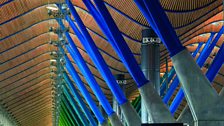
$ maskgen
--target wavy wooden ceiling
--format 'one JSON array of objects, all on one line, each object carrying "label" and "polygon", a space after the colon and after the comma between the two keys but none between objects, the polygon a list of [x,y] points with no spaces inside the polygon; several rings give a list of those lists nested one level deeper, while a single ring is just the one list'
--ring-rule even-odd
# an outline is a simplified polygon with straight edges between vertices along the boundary
[{"label": "wavy wooden ceiling", "polygon": [[[23,126],[33,126],[31,125],[43,126],[52,125],[52,109],[53,105],[52,94],[52,77],[51,69],[58,69],[50,65],[50,52],[58,49],[48,44],[49,40],[57,40],[57,36],[53,33],[48,31],[49,27],[58,27],[57,23],[52,17],[47,15],[47,6],[61,1],[59,0],[1,0],[0,3],[0,87],[0,102],[18,122]],[[223,24],[223,11],[222,0],[191,0],[186,2],[185,0],[160,0],[161,4],[166,12],[180,40],[191,52],[196,49],[198,42],[206,42],[211,32],[218,32]],[[132,0],[105,0],[106,5],[132,51],[139,64],[140,62],[141,30],[149,26],[149,25]],[[130,100],[134,99],[138,94],[135,84],[116,54],[106,40],[103,34],[81,0],[72,0],[72,2],[101,52],[103,57],[109,66],[113,74],[123,73],[128,81],[127,93]],[[104,81],[87,54],[85,50],[76,37],[71,29],[70,33],[78,48],[103,90],[109,101],[112,101],[111,93]],[[214,87],[219,91],[224,85],[224,66],[222,68],[214,81]],[[161,44],[161,76],[165,71],[165,59],[169,57],[166,49]],[[206,63],[211,63],[214,57],[213,54],[217,52],[224,39],[223,34],[213,52]],[[73,64],[95,101],[98,102],[87,83],[75,64]],[[176,117],[181,111],[186,102],[184,100],[177,113]],[[169,58],[169,69],[173,65]],[[201,69],[205,72],[206,68]]]}]

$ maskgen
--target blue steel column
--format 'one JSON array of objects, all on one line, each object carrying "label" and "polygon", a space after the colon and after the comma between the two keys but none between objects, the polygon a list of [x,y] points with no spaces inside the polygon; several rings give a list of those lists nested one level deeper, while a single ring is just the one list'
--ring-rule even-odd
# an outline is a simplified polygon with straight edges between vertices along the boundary
[{"label": "blue steel column", "polygon": [[107,122],[103,117],[101,113],[99,111],[96,105],[90,95],[88,91],[82,82],[80,77],[78,75],[76,71],[71,62],[67,56],[64,52],[62,47],[59,47],[59,51],[63,54],[64,54],[65,62],[65,67],[70,74],[73,80],[76,82],[77,86],[84,97],[92,110],[97,119],[101,124],[101,125],[106,126],[107,126]]},{"label": "blue steel column", "polygon": [[[67,45],[65,46],[68,51],[71,55],[73,59],[77,65],[79,69],[80,69],[94,93],[100,102],[107,113],[108,115],[112,116],[116,116],[116,115],[110,105],[108,101],[100,88],[92,74],[89,69],[85,63],[85,62],[75,45],[73,41],[68,32],[64,32],[67,39],[70,45],[71,47],[72,45],[72,49]],[[62,8],[61,10],[63,14],[65,11],[65,15],[63,15],[67,18],[69,18],[69,17],[66,12],[66,8],[68,8],[64,5],[63,5],[65,9]],[[62,29],[66,29],[65,28],[61,19],[59,19],[57,20],[60,25]],[[120,121],[117,121],[115,125],[122,125],[117,123]],[[100,122],[101,124],[101,125],[105,123]],[[111,121],[114,126],[113,121]],[[62,51],[63,51],[62,47],[61,50]],[[104,124],[107,125],[107,123]]]},{"label": "blue steel column", "polygon": [[172,67],[169,73],[168,74],[168,75],[167,82],[166,81],[163,81],[160,88],[160,95],[163,97],[167,91],[167,89],[165,89],[169,87],[166,87],[166,84],[168,81],[168,85],[169,84],[175,74],[175,71],[173,67]]},{"label": "blue steel column", "polygon": [[211,65],[206,73],[206,75],[209,81],[212,82],[215,78],[219,70],[222,66],[224,62],[224,44],[222,44],[218,52],[213,61]]},{"label": "blue steel column", "polygon": [[[158,37],[150,27],[149,29],[142,30],[142,37],[141,56],[141,68],[144,74],[147,79],[151,79],[152,83],[153,83],[154,87],[158,94],[160,94],[160,52],[159,47],[160,41]],[[141,115],[142,123],[148,123],[152,121],[151,112],[148,115],[145,105],[144,100],[141,100]]]},{"label": "blue steel column", "polygon": [[[143,73],[137,63],[130,49],[121,34],[119,30],[109,12],[104,4],[105,3],[101,0],[94,0],[97,9],[93,9],[96,7],[92,6],[91,5],[91,1],[89,0],[84,0],[84,2],[87,7],[94,18],[97,22],[101,29],[107,37],[110,43],[113,47],[113,48],[116,52],[133,78],[135,81],[139,89],[141,95],[147,105],[147,110],[151,109],[152,108],[159,108],[157,109],[162,111],[164,112],[158,114],[163,116],[159,116],[154,113],[152,113],[156,115],[152,116],[159,122],[173,122],[175,121],[170,114],[165,105],[163,105],[161,98],[155,90],[151,82],[146,79]],[[128,114],[126,115],[125,116],[126,120],[128,120],[132,123],[129,124],[133,124],[136,123],[137,118],[129,117],[132,115]],[[135,113],[135,117],[138,117],[137,113]],[[127,108],[121,106],[122,110],[123,109]],[[129,111],[131,110],[127,110],[127,114]],[[125,111],[124,114],[126,113]]]},{"label": "blue steel column", "polygon": [[[107,119],[108,121],[108,116],[103,107],[100,103],[99,101],[98,108],[99,110],[102,114],[106,121]],[[99,123],[98,125],[100,126],[102,124]],[[112,121],[111,120],[111,122],[112,122]],[[108,123],[108,122],[107,121],[107,123]],[[113,123],[112,124],[113,126]]]},{"label": "blue steel column", "polygon": [[[111,119],[112,124],[115,125],[121,125],[120,119],[119,121],[116,114],[116,112],[115,114],[110,105],[104,106],[107,104],[103,104],[108,101],[102,99],[103,95],[99,95],[100,91],[99,93],[99,89],[97,93],[97,90],[94,90],[97,95],[97,99],[98,97],[99,99],[107,113],[109,117],[110,120],[110,117],[113,118],[113,122]],[[79,38],[82,37],[81,33],[78,30],[77,28],[75,31],[80,40],[81,40],[81,42],[85,43],[87,42],[83,40],[85,39],[83,38]],[[72,29],[76,28],[75,24],[71,21],[70,17],[67,16],[66,18],[69,22],[69,23],[72,27]],[[99,63],[95,63],[95,64],[100,65],[100,64],[97,60],[99,60],[94,57],[94,59],[94,60],[92,61],[97,62]],[[90,77],[92,76],[88,76],[87,77],[87,79],[90,83],[89,84],[95,83],[93,81],[89,81],[89,77]],[[92,54],[94,53],[92,52],[88,54],[91,54],[90,57],[93,57]],[[97,88],[96,86],[98,85],[95,85],[93,89]],[[114,88],[112,89],[119,90],[118,88]],[[104,70],[102,69],[104,68],[100,68],[100,71]],[[85,75],[87,75],[86,73],[87,72],[89,71],[86,71],[85,70]],[[90,47],[86,47],[84,43],[84,47],[88,48]],[[118,98],[123,99],[122,95],[121,97]],[[100,62],[103,62],[103,60],[100,60]],[[81,70],[83,70],[84,66],[83,68],[83,65]],[[117,118],[117,121],[115,121],[115,118]],[[114,85],[112,86],[116,87],[116,85]],[[68,50],[70,49],[68,48],[67,48]],[[109,78],[112,79],[112,78],[113,77]],[[94,77],[92,80],[94,79],[95,81]],[[116,95],[121,95],[119,94],[118,94]],[[74,60],[74,55],[73,58]],[[75,49],[74,47],[73,49]],[[100,67],[102,67],[101,65]],[[71,53],[71,50],[70,51]]]},{"label": "blue steel column", "polygon": [[[77,104],[74,100],[69,94],[66,87],[65,86],[64,84],[63,86],[63,92],[69,103],[75,111],[81,121],[83,125],[89,125],[86,119],[83,115],[82,112]],[[66,105],[68,105],[67,101],[65,101]]]},{"label": "blue steel column", "polygon": [[98,109],[95,103],[90,95],[88,91],[81,80],[81,79],[78,75],[75,69],[72,65],[70,61],[67,56],[65,56],[66,64],[66,68],[74,80],[76,82],[77,86],[86,100],[92,110],[95,115],[97,119],[101,124],[101,125],[105,125],[106,126],[106,122],[107,122],[102,115]]},{"label": "blue steel column", "polygon": [[[168,70],[169,72],[168,66],[169,68],[168,63],[168,58],[167,56],[165,60],[166,68],[166,72],[165,73],[166,77],[165,81],[166,85],[166,90],[164,91],[167,91],[169,83],[169,81],[168,78],[169,80],[168,76],[169,78],[168,74],[169,76],[168,72],[169,74]],[[162,96],[164,95],[160,94],[161,97],[164,97]],[[172,68],[173,68],[173,67],[172,66]]]},{"label": "blue steel column", "polygon": [[83,45],[92,60],[100,72],[107,83],[112,92],[115,96],[117,100],[118,100],[120,104],[127,102],[127,100],[123,93],[121,89],[116,82],[115,78],[114,77],[109,69],[107,65],[94,42],[87,30],[81,19],[70,1],[68,0],[66,0],[66,2],[73,16],[74,16],[77,23],[81,30],[81,32],[71,19],[67,15],[66,19],[69,23],[71,27],[80,41]]},{"label": "blue steel column", "polygon": [[[66,96],[65,95],[64,93],[62,96],[62,106],[64,106],[67,110],[67,112],[70,117],[71,122],[78,124],[79,126],[84,125],[88,125],[88,123],[84,124],[83,125],[82,121],[79,123],[80,120],[82,120],[82,117],[81,119],[79,115],[81,115],[81,113],[79,113],[76,111],[74,111],[74,108],[72,109],[71,105],[68,100]],[[78,119],[77,116],[76,115],[78,115]]]},{"label": "blue steel column", "polygon": [[[188,51],[184,48],[180,42],[167,17],[158,0],[150,1],[144,0],[144,4],[147,8],[146,12],[150,15],[148,20],[150,24],[155,25],[155,30],[160,33],[159,35],[162,39],[164,44],[170,53],[171,58],[175,69],[183,88],[186,95],[186,98],[193,115],[195,121],[195,125],[198,126],[210,125],[211,126],[220,125],[224,125],[224,117],[222,111],[219,110],[224,109],[220,102],[224,102],[219,99],[218,95],[215,90],[211,87],[210,83],[206,77],[203,74]],[[135,3],[142,0],[135,0]],[[221,34],[224,32],[221,30]]]},{"label": "blue steel column", "polygon": [[92,126],[97,126],[97,125],[94,119],[91,114],[86,105],[83,101],[81,97],[77,91],[76,90],[74,86],[66,73],[63,74],[64,80],[65,80],[67,85],[69,88],[69,89],[72,93],[74,97],[78,103],[80,107],[86,116]]},{"label": "blue steel column", "polygon": [[[128,121],[130,125],[139,125],[141,124],[140,119],[135,110],[131,105],[130,103],[124,95],[124,94],[120,88],[111,72],[103,58],[93,40],[87,30],[81,19],[70,1],[68,0],[66,0],[66,2],[79,27],[79,30],[77,27],[71,20],[69,17],[66,17],[66,18],[77,36],[84,47],[97,68],[100,72],[106,83],[110,89],[113,95],[115,96],[121,107],[123,107],[123,113],[127,115],[128,115],[133,118],[129,118]],[[132,115],[128,114],[130,113],[131,110]],[[113,115],[113,119],[115,116],[116,115]],[[81,29],[81,33],[80,31]]]},{"label": "blue steel column", "polygon": [[[72,57],[75,61],[78,66],[84,75],[88,83],[93,90],[101,104],[104,109],[108,115],[110,120],[111,120],[112,125],[122,125],[120,121],[121,120],[118,120],[116,113],[113,111],[110,105],[102,91],[96,81],[89,69],[85,63],[83,57],[82,59],[80,52],[79,54],[78,50],[74,44],[74,43],[68,33],[66,33],[66,36],[70,44],[71,45],[72,45],[72,49],[69,47],[68,46],[66,47],[69,52],[72,56]],[[70,20],[68,21],[72,20],[68,17],[66,17]],[[73,43],[73,45],[71,44]],[[70,23],[71,25],[71,22]]]},{"label": "blue steel column", "polygon": [[[100,88],[100,87],[97,83],[97,82],[94,77],[90,70],[86,64],[83,58],[77,48],[73,41],[68,32],[65,32],[65,35],[70,45],[70,46],[68,45],[65,46],[68,51],[71,55],[73,59],[77,65],[78,67],[85,77],[85,78],[92,89],[97,98],[100,102],[102,106],[108,115],[111,116],[111,115],[116,116],[113,110],[105,96]],[[65,27],[61,21],[59,19],[58,23],[59,21],[60,26],[64,28]],[[117,124],[118,123],[114,124],[114,121],[110,121],[115,125],[119,125]],[[70,48],[71,45],[72,48]],[[118,120],[117,122],[119,122]]]}]

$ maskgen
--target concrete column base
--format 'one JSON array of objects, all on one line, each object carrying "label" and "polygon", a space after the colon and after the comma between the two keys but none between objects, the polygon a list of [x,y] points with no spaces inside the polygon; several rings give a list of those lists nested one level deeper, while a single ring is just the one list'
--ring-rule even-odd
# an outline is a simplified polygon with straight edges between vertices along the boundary
[{"label": "concrete column base", "polygon": [[[184,109],[181,114],[178,118],[177,121],[181,123],[187,123],[191,126],[194,126],[194,120],[189,107],[188,104]],[[220,91],[219,96],[222,97],[224,96],[224,88]],[[197,122],[196,120],[195,122]]]},{"label": "concrete column base", "polygon": [[158,94],[155,90],[153,86],[153,84],[149,83],[139,88],[140,93],[143,100],[147,109],[148,114],[149,114],[151,119],[153,123],[172,123],[176,122],[175,120],[172,116],[168,109],[162,101],[161,97]]},{"label": "concrete column base", "polygon": [[187,50],[183,50],[171,58],[178,77],[181,83],[182,88],[184,91],[185,96],[192,114],[194,119],[194,125],[197,126],[220,126],[223,124],[224,118],[223,114],[224,112],[224,105],[223,107],[224,102],[223,98],[220,97],[211,85],[209,81],[205,75],[202,72],[200,68],[195,62],[191,55],[190,54]]},{"label": "concrete column base", "polygon": [[189,106],[192,111],[192,115],[195,117],[203,116],[204,115],[199,115],[201,111],[206,110],[210,107],[212,107],[211,105],[217,101],[218,95],[211,85],[210,84],[210,83],[206,77],[202,72],[200,68],[196,63],[190,54],[187,50],[183,50],[171,58],[178,77],[181,83],[181,87],[182,87],[187,101]]},{"label": "concrete column base", "polygon": [[224,120],[219,120],[221,121],[217,120],[213,120],[207,121],[209,120],[203,121],[199,121],[201,120],[194,122],[194,126],[224,126]]},{"label": "concrete column base", "polygon": [[118,117],[116,113],[113,113],[113,114],[109,116],[109,119],[112,125],[113,126],[123,126],[122,122],[121,121]]},{"label": "concrete column base", "polygon": [[186,123],[190,125],[188,126],[193,126],[194,124],[194,120],[189,107],[188,108],[188,104],[187,107],[186,105],[180,116],[178,117],[177,121],[181,123]]},{"label": "concrete column base", "polygon": [[220,97],[224,98],[224,89],[223,87],[219,94]]},{"label": "concrete column base", "polygon": [[133,107],[130,103],[129,101],[121,105],[120,106],[121,110],[124,115],[125,120],[128,126],[141,126],[141,120],[137,113]]},{"label": "concrete column base", "polygon": [[151,121],[146,108],[145,105],[145,104],[141,98],[141,120],[143,124],[151,123]]}]

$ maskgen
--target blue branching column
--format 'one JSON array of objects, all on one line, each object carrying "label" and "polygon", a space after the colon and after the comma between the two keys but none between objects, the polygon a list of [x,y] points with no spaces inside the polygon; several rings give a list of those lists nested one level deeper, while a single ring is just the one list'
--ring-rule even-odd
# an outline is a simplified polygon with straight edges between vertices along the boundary
[{"label": "blue branching column", "polygon": [[[159,113],[156,112],[152,114],[155,114],[152,116],[154,119],[158,119],[158,122],[173,122],[175,121],[164,104],[163,103],[159,95],[155,90],[151,80],[146,79],[146,78],[137,63],[131,51],[120,32],[112,17],[104,4],[105,3],[101,0],[94,0],[95,6],[96,4],[97,9],[94,7],[90,0],[83,0],[84,3],[89,10],[105,35],[106,35],[109,42],[112,46],[115,51],[135,81],[138,87],[143,100],[146,105],[148,111],[152,108],[157,108],[163,112]],[[125,118],[130,125],[136,123],[136,119],[132,119],[134,118],[129,116],[131,115],[126,113]],[[135,113],[135,117],[137,117],[137,113]]]},{"label": "blue branching column", "polygon": [[[188,51],[183,47],[176,34],[171,24],[168,19],[168,18],[159,2],[160,1],[155,0],[151,1],[147,0],[135,0],[136,3],[145,16],[147,20],[160,38],[165,46],[169,52],[175,69],[181,83],[181,85],[184,91],[185,96],[193,115],[195,125],[200,126],[208,125],[212,126],[219,125],[224,125],[224,117],[220,109],[224,109],[223,105],[223,100],[221,100],[216,92],[212,87],[208,79],[202,72],[200,68],[196,63]],[[223,34],[224,27],[222,27],[220,31],[217,35]],[[209,50],[205,55],[210,55]],[[203,61],[205,58],[200,59]]]},{"label": "blue branching column", "polygon": [[[132,107],[119,86],[103,58],[94,42],[87,30],[81,19],[70,1],[68,0],[66,0],[66,4],[67,4],[71,12],[71,13],[74,17],[76,22],[77,22],[77,27],[74,23],[70,18],[68,15],[66,18],[76,35],[84,47],[90,57],[99,71],[106,82],[112,93],[113,94],[120,105],[122,109],[122,105],[123,107],[123,113],[133,118],[129,118],[127,122],[131,125],[140,125],[141,123],[140,119],[133,107]],[[112,120],[116,122],[115,120],[118,120],[117,115],[115,117],[115,114],[111,114],[113,115],[108,115],[110,120]],[[132,115],[129,114],[131,111]],[[132,123],[130,123],[131,120]]]}]

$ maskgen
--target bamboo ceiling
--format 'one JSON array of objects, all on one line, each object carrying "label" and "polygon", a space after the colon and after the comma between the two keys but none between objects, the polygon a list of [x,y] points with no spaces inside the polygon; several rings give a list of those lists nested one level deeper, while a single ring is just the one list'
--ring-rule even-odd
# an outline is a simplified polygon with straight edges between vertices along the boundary
[{"label": "bamboo ceiling", "polygon": [[[52,125],[52,111],[53,106],[52,93],[52,87],[53,77],[51,70],[57,68],[51,65],[50,60],[52,57],[49,53],[58,49],[48,43],[49,41],[58,39],[57,35],[49,31],[49,27],[59,27],[53,16],[49,16],[46,7],[52,4],[63,1],[57,0],[1,0],[0,3],[0,102],[17,122],[23,126],[48,126]],[[161,3],[181,42],[192,52],[195,50],[199,42],[206,42],[209,37],[211,32],[217,33],[221,28],[223,24],[223,5],[222,0],[187,0],[160,0]],[[132,51],[139,64],[140,64],[141,30],[150,26],[132,0],[105,0],[106,5]],[[135,84],[131,77],[105,37],[81,0],[72,0],[73,5],[75,6],[82,20],[88,29],[106,62],[109,66],[113,74],[124,74],[128,84],[126,88],[129,100],[133,100],[138,94]],[[110,102],[112,101],[112,95],[105,82],[75,35],[71,29],[70,34],[93,74]],[[168,52],[162,44],[160,47],[161,77],[165,71],[165,59],[168,58],[169,64],[169,70],[172,66]],[[223,65],[213,83],[214,88],[219,92],[224,85],[224,69]],[[224,39],[223,34],[212,53],[206,62],[210,65]],[[98,102],[96,98],[81,73],[73,61],[73,64],[95,101]],[[176,115],[177,117],[186,103],[184,100]],[[202,70],[206,72],[207,68],[203,66]]]}]

